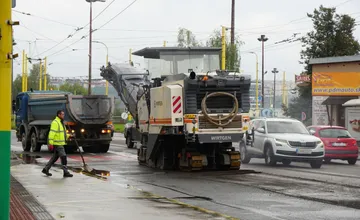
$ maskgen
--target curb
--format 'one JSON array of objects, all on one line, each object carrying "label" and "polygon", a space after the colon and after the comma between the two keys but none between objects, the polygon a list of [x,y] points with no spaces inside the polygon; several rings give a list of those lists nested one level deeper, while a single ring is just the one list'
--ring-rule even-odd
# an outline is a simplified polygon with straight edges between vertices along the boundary
[{"label": "curb", "polygon": [[40,204],[36,198],[24,188],[24,187],[16,178],[11,175],[11,193],[13,197],[13,201],[18,203],[16,203],[10,204],[10,208],[11,212],[13,218],[20,219],[25,219],[27,220],[32,219],[51,220],[55,220],[53,216],[46,210],[42,204]]}]

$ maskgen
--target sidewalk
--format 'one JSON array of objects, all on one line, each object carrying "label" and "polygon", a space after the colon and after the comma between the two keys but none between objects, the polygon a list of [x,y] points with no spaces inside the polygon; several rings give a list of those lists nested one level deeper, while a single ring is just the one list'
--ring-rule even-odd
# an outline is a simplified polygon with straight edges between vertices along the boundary
[{"label": "sidewalk", "polygon": [[[52,220],[54,219],[38,202],[33,196],[29,194],[23,186],[11,175],[10,178],[10,220],[34,220],[38,219],[45,220]],[[13,166],[17,165],[21,163],[13,153],[11,153],[11,165]]]},{"label": "sidewalk", "polygon": [[[182,207],[175,203],[168,202],[147,192],[142,191],[128,185],[128,179],[118,176],[112,179],[103,180],[93,177],[75,173],[73,178],[62,178],[62,171],[58,168],[51,169],[52,177],[47,177],[41,174],[42,166],[34,164],[22,164],[11,167],[11,174],[23,185],[26,190],[38,200],[54,219],[78,220],[97,219],[108,220],[117,219],[121,220],[134,219],[140,219],[144,220],[148,219],[165,220],[170,219],[175,220],[186,219],[209,219],[210,215]],[[34,219],[30,217],[25,219]]]}]

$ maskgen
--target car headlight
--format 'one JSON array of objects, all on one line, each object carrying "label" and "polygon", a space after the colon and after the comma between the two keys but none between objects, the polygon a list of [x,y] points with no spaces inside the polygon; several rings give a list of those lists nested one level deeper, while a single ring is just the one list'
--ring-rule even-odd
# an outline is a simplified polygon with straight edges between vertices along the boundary
[{"label": "car headlight", "polygon": [[288,141],[287,140],[279,139],[275,139],[275,142],[277,146],[287,145],[288,143]]},{"label": "car headlight", "polygon": [[323,142],[322,141],[318,141],[316,142],[317,146],[318,147],[323,148],[324,146]]}]

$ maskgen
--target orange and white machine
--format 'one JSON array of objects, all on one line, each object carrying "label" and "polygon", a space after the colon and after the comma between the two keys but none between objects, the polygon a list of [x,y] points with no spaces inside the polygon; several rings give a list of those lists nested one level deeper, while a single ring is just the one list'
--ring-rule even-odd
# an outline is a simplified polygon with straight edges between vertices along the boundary
[{"label": "orange and white machine", "polygon": [[[213,61],[215,66],[220,50],[219,48],[146,48],[133,54],[150,58],[157,57],[161,60],[161,53],[165,63],[169,61],[172,67],[168,70],[171,74],[158,76],[150,80],[148,79],[149,73],[143,73],[134,67],[123,65],[109,65],[102,69],[101,75],[112,84],[135,120],[135,125],[126,130],[125,136],[129,144],[138,146],[138,163],[162,169],[181,169],[190,170],[213,169],[240,169],[240,152],[231,145],[235,142],[244,143],[244,135],[248,128],[249,118],[246,114],[250,108],[249,90],[251,81],[250,76],[241,74],[232,74],[228,71],[207,71],[195,72],[194,65],[198,67],[202,65],[202,70]],[[188,65],[187,72],[181,72],[180,63]],[[190,54],[189,58],[178,60],[185,53]],[[195,61],[191,61],[192,53],[196,57]],[[166,57],[171,55],[171,59]]]}]

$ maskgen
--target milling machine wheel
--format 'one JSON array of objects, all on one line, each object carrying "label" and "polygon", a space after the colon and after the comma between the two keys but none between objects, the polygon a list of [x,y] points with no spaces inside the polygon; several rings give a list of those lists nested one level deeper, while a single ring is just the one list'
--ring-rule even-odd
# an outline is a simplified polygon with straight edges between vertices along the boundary
[{"label": "milling machine wheel", "polygon": [[230,159],[230,169],[233,170],[239,170],[241,165],[241,156],[239,151],[231,151],[230,153],[229,151]]},{"label": "milling machine wheel", "polygon": [[187,152],[183,155],[182,153],[178,159],[179,161],[179,170],[183,171],[187,171],[189,172],[194,171],[198,171],[203,169],[203,157],[200,153],[196,152]]},{"label": "milling machine wheel", "polygon": [[240,158],[240,152],[238,151],[226,151],[217,155],[217,162],[216,160],[217,166],[217,170],[239,170],[240,168],[241,163]]}]

